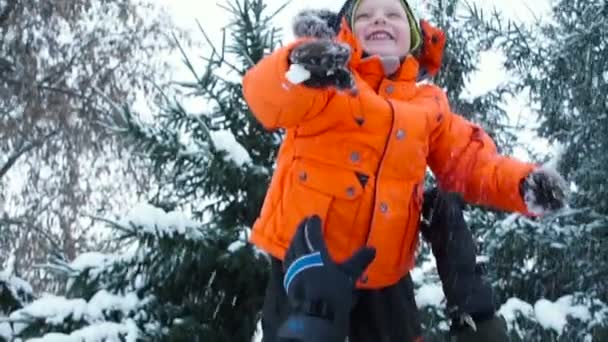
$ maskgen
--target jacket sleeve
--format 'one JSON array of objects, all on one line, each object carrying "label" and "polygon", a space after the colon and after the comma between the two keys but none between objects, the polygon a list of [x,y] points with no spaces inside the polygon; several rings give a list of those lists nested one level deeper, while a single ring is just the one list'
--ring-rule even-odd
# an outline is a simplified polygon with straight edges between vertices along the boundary
[{"label": "jacket sleeve", "polygon": [[243,81],[243,89],[244,97],[251,111],[261,124],[267,129],[286,128],[294,127],[304,120],[310,119],[321,112],[335,91],[331,89],[316,89],[290,83],[285,76],[289,68],[289,55],[292,49],[305,39],[300,39],[293,43],[277,50],[265,57],[245,74]]},{"label": "jacket sleeve", "polygon": [[436,87],[434,98],[439,108],[436,119],[436,123],[431,132],[428,163],[438,180],[441,187],[445,190],[461,193],[467,202],[491,206],[505,211],[518,212],[530,215],[519,190],[521,180],[537,167],[533,164],[527,163],[511,158],[499,155],[493,141],[482,128],[451,112],[445,94]]}]

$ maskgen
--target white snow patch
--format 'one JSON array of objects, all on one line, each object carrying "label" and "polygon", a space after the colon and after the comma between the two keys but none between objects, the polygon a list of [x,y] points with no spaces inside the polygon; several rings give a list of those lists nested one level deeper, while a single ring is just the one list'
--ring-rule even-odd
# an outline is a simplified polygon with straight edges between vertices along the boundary
[{"label": "white snow patch", "polygon": [[119,311],[125,315],[137,310],[141,302],[134,293],[130,293],[123,296],[110,294],[105,290],[101,290],[94,295],[88,303],[83,299],[70,299],[63,297],[48,294],[18,310],[14,312],[10,315],[10,319],[14,321],[38,319],[43,320],[48,324],[59,325],[69,318],[75,321],[99,322],[105,320],[104,314],[111,311]]},{"label": "white snow patch", "polygon": [[570,295],[560,297],[557,301],[553,302],[546,299],[541,299],[536,302],[534,306],[517,298],[511,298],[499,309],[498,313],[504,317],[510,326],[516,327],[516,320],[519,315],[536,322],[546,329],[552,329],[561,335],[568,321],[568,317],[580,320],[586,322],[592,322],[605,319],[605,312],[601,310],[592,317],[589,307],[591,303],[604,308],[606,306],[598,300],[587,300],[582,304],[576,304],[574,296]]},{"label": "white snow patch", "polygon": [[526,272],[530,272],[533,271],[536,266],[537,262],[536,257],[532,257],[524,260],[523,270]]},{"label": "white snow patch", "polygon": [[502,315],[509,324],[513,324],[518,316],[518,315],[522,315],[525,317],[532,318],[534,315],[534,310],[532,306],[528,303],[518,298],[509,298],[506,303],[502,305],[498,311],[499,314]]},{"label": "white snow patch", "polygon": [[70,265],[71,268],[80,272],[81,272],[87,269],[96,268],[104,268],[109,265],[115,262],[117,257],[115,255],[99,253],[100,252],[89,252],[78,255]]},{"label": "white snow patch", "polygon": [[4,270],[0,270],[0,282],[5,283],[7,288],[11,292],[13,297],[17,298],[21,298],[21,294],[33,294],[33,289],[30,283],[18,277],[13,275],[13,267],[14,257],[11,261],[9,256],[9,261],[7,261],[7,269]]},{"label": "white snow patch", "polygon": [[424,284],[419,288],[414,292],[416,292],[415,299],[420,309],[427,306],[442,307],[442,303],[445,298],[442,288],[440,284]]},{"label": "white snow patch", "polygon": [[286,72],[285,76],[287,80],[293,84],[299,84],[309,79],[311,75],[310,71],[309,71],[299,64],[291,64],[290,69]]},{"label": "white snow patch", "polygon": [[[12,336],[13,336],[11,327],[10,327],[9,323],[0,323],[0,339],[3,339],[8,341],[11,340]],[[1,319],[4,317],[0,316],[0,320]]]},{"label": "white snow patch", "polygon": [[504,219],[500,222],[500,226],[504,228],[508,228],[512,227],[520,216],[521,215],[517,213],[513,213],[511,214],[510,214]]},{"label": "white snow patch", "polygon": [[479,264],[485,264],[489,263],[490,259],[489,256],[485,255],[476,255],[476,263]]},{"label": "white snow patch", "polygon": [[129,293],[124,296],[112,294],[105,290],[101,290],[94,295],[90,300],[88,304],[88,316],[94,318],[99,318],[103,317],[103,312],[108,310],[113,311],[120,311],[123,315],[127,315],[131,312],[136,310],[141,302],[135,293]]},{"label": "white snow patch", "polygon": [[142,203],[132,208],[122,223],[135,225],[139,227],[145,232],[155,234],[162,236],[173,236],[177,234],[184,235],[192,239],[198,239],[202,238],[202,233],[200,230],[201,224],[185,216],[185,214],[177,211],[167,212],[159,208],[146,203]]},{"label": "white snow patch", "polygon": [[260,321],[258,321],[254,335],[251,342],[261,342],[262,340],[263,335],[261,323],[261,319]]},{"label": "white snow patch", "polygon": [[77,330],[68,335],[60,333],[49,333],[42,337],[28,340],[30,342],[119,342],[124,341],[131,342],[135,342],[139,334],[136,324],[131,320],[129,320],[123,324],[108,322],[103,322]]},{"label": "white snow patch", "polygon": [[245,148],[239,143],[231,132],[227,130],[219,130],[210,132],[211,138],[216,149],[226,151],[228,155],[227,154],[227,159],[235,162],[238,166],[242,166],[245,164],[251,163],[251,158],[249,154]]},{"label": "white snow patch", "polygon": [[71,316],[73,320],[77,321],[83,319],[85,314],[87,311],[87,302],[83,299],[69,299],[62,297],[51,295],[47,295],[14,312],[10,315],[10,319],[15,321],[22,320],[28,320],[32,318],[44,319],[46,323],[57,325],[61,324],[66,318]]},{"label": "white snow patch", "polygon": [[450,330],[450,325],[444,320],[443,320],[439,322],[438,325],[439,330],[443,331],[447,331],[446,332]]},{"label": "white snow patch", "polygon": [[229,245],[228,250],[231,254],[246,246],[250,235],[250,228],[242,228],[239,234],[239,238],[233,242]]},{"label": "white snow patch", "polygon": [[233,242],[228,246],[228,251],[232,253],[233,253],[239,250],[247,245],[247,242],[242,240],[237,240]]},{"label": "white snow patch", "polygon": [[420,266],[415,267],[410,273],[412,279],[415,284],[422,284],[423,280],[427,278],[424,274],[435,272],[436,268],[436,261],[433,255],[429,254],[429,259],[423,261]]},{"label": "white snow patch", "polygon": [[533,308],[538,322],[546,329],[553,329],[559,334],[561,334],[567,322],[567,317],[569,316],[584,321],[588,321],[592,318],[587,306],[575,304],[572,296],[568,295],[560,298],[555,303],[545,299],[538,300]]}]

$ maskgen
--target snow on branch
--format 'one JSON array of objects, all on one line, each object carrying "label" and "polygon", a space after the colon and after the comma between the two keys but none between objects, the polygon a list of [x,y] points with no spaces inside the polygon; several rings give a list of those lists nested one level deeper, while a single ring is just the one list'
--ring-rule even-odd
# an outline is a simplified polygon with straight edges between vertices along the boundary
[{"label": "snow on branch", "polygon": [[132,320],[128,320],[124,323],[102,322],[97,324],[91,325],[75,331],[68,335],[61,333],[49,333],[39,338],[29,339],[30,342],[91,342],[114,341],[136,342],[139,332],[136,325]]},{"label": "snow on branch", "polygon": [[41,320],[47,323],[55,325],[59,325],[69,318],[75,321],[82,321],[93,322],[105,320],[103,312],[119,311],[126,315],[132,310],[136,309],[138,300],[135,294],[128,294],[124,297],[110,294],[105,290],[101,290],[88,302],[81,298],[75,299],[69,299],[64,297],[52,295],[47,295],[35,301],[21,309],[14,312],[10,315],[10,320],[21,321],[28,321]]},{"label": "snow on branch", "polygon": [[585,323],[591,328],[604,322],[608,319],[608,305],[597,299],[592,299],[575,295],[567,295],[558,299],[554,302],[546,299],[540,299],[533,305],[521,300],[517,298],[510,298],[507,302],[502,305],[498,312],[503,316],[510,326],[516,330],[521,336],[525,335],[517,325],[517,318],[521,317],[539,324],[545,329],[549,329],[554,331],[560,336],[566,328],[569,319],[574,319]]},{"label": "snow on branch", "polygon": [[252,159],[246,149],[239,143],[231,132],[227,130],[221,130],[217,131],[211,131],[210,136],[216,149],[227,152],[226,160],[233,160],[235,164],[240,167],[246,164],[251,163]]},{"label": "snow on branch", "polygon": [[138,311],[146,302],[139,299],[135,293],[127,293],[125,296],[112,294],[104,290],[99,290],[88,302],[82,298],[72,299],[48,294],[38,299],[22,308],[11,313],[9,317],[9,321],[23,323],[41,321],[47,324],[59,326],[63,324],[68,320],[76,322],[86,322],[91,324],[106,323],[107,316],[115,317],[116,313],[120,313],[125,319]]},{"label": "snow on branch", "polygon": [[203,229],[203,224],[189,218],[183,213],[176,211],[170,212],[166,212],[160,208],[151,205],[147,203],[141,203],[132,208],[130,212],[122,220],[115,222],[106,219],[105,221],[113,224],[127,230],[132,231],[135,229],[137,234],[150,234],[161,237],[171,237],[182,236],[187,239],[194,240],[200,240],[204,238]]},{"label": "snow on branch", "polygon": [[0,269],[0,294],[4,291],[9,291],[12,297],[16,300],[20,301],[24,301],[29,299],[33,297],[33,289],[31,285],[26,281],[14,275],[13,272],[14,263],[15,259],[13,254],[11,254],[7,261],[4,269]]}]

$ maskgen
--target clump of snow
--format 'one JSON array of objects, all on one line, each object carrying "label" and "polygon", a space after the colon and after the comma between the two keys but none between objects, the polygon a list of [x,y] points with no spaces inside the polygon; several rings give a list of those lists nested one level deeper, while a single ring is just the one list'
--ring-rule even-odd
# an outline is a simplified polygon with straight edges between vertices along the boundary
[{"label": "clump of snow", "polygon": [[486,264],[490,262],[489,256],[485,255],[476,255],[476,264]]},{"label": "clump of snow", "polygon": [[[6,263],[6,268],[0,271],[0,284],[3,284],[6,289],[11,292],[11,295],[15,298],[19,300],[23,300],[24,298],[33,294],[33,289],[30,283],[14,275],[13,274],[14,255],[11,254],[8,259]],[[0,287],[0,292],[2,289]]]},{"label": "clump of snow", "polygon": [[238,239],[234,241],[228,246],[227,250],[231,253],[233,253],[237,251],[246,246],[247,246],[250,233],[250,228],[242,228],[239,233],[239,235]]},{"label": "clump of snow", "polygon": [[567,322],[567,317],[570,317],[578,319],[582,321],[589,321],[591,317],[589,310],[586,306],[574,304],[574,299],[571,295],[562,297],[555,302],[544,299],[537,301],[534,307],[534,311],[538,322],[546,329],[553,329],[559,334],[561,334]]},{"label": "clump of snow", "polygon": [[256,330],[253,337],[251,342],[261,342],[262,340],[263,335],[261,323],[261,320],[259,320],[256,326]]},{"label": "clump of snow", "polygon": [[66,318],[70,317],[74,320],[78,321],[83,319],[87,311],[87,302],[83,299],[70,299],[53,295],[47,295],[14,312],[10,315],[10,319],[16,321],[34,319],[43,319],[46,323],[58,325],[62,323]]},{"label": "clump of snow", "polygon": [[30,342],[118,342],[120,341],[135,342],[139,334],[139,331],[135,323],[131,320],[128,320],[124,323],[101,322],[97,324],[91,325],[75,331],[68,335],[60,333],[49,333],[42,337],[27,340]]},{"label": "clump of snow", "polygon": [[211,138],[216,149],[227,152],[226,158],[233,161],[238,167],[248,164],[252,161],[250,156],[246,149],[239,143],[237,141],[233,134],[228,130],[219,130],[217,131],[211,131],[210,134]]},{"label": "clump of snow", "polygon": [[247,245],[247,242],[242,240],[237,240],[233,242],[227,248],[229,252],[233,253],[239,250]]},{"label": "clump of snow", "polygon": [[116,255],[99,253],[100,252],[89,252],[78,255],[74,261],[70,263],[70,267],[75,270],[81,272],[87,269],[101,268],[105,268],[112,264],[116,261]]},{"label": "clump of snow", "polygon": [[[12,330],[9,323],[0,323],[0,340],[5,340],[9,341],[12,337],[13,335]],[[2,319],[2,316],[0,316],[0,319]]]},{"label": "clump of snow", "polygon": [[534,317],[534,310],[532,306],[528,303],[518,298],[509,298],[507,302],[500,307],[498,313],[503,316],[508,323],[513,323],[519,315],[530,318]]},{"label": "clump of snow", "polygon": [[69,318],[74,321],[99,322],[106,320],[104,314],[110,312],[120,312],[125,316],[132,312],[136,311],[142,303],[134,293],[129,293],[124,296],[111,294],[104,290],[100,290],[88,302],[81,298],[73,299],[48,294],[25,306],[25,307],[14,312],[10,315],[10,319],[14,321],[42,320],[48,324],[59,325]]},{"label": "clump of snow", "polygon": [[412,279],[415,284],[422,284],[423,280],[427,278],[426,275],[429,273],[436,272],[436,261],[433,255],[429,255],[429,258],[424,260],[421,265],[414,268],[410,273]]},{"label": "clump of snow", "polygon": [[423,284],[420,288],[416,289],[415,299],[420,309],[427,306],[438,307],[442,307],[445,297],[442,288],[440,284]]},{"label": "clump of snow", "polygon": [[445,296],[440,282],[437,276],[436,261],[433,255],[429,253],[428,257],[423,260],[421,264],[413,269],[410,273],[413,281],[417,288],[415,290],[415,299],[419,308],[423,308],[428,306],[440,308],[445,307]]},{"label": "clump of snow", "polygon": [[175,211],[171,212],[166,212],[159,208],[146,203],[142,203],[132,208],[125,218],[123,223],[134,225],[143,230],[144,232],[162,236],[167,236],[171,237],[177,235],[184,235],[188,238],[193,239],[201,239],[203,235],[200,229],[201,225],[199,222],[190,219],[183,213]]},{"label": "clump of snow", "polygon": [[[562,333],[568,323],[568,318],[576,319],[588,323],[590,327],[604,322],[608,316],[608,306],[597,299],[582,298],[579,304],[573,295],[566,295],[553,302],[546,299],[540,299],[533,305],[530,304],[517,298],[511,298],[499,309],[498,313],[504,317],[511,327],[515,327],[522,336],[522,334],[517,327],[516,319],[520,316],[537,323],[546,329],[551,329],[558,333],[558,335]],[[592,314],[591,307],[595,309]]]},{"label": "clump of snow", "polygon": [[524,260],[523,271],[526,272],[531,272],[535,269],[537,262],[537,260],[535,256],[531,257]]},{"label": "clump of snow", "polygon": [[287,80],[293,84],[299,84],[307,80],[311,77],[311,73],[301,65],[299,64],[291,64],[290,69],[286,72],[285,76]]},{"label": "clump of snow", "polygon": [[504,228],[508,228],[512,227],[520,216],[520,214],[516,213],[511,213],[513,214],[509,214],[506,218],[501,221],[500,222],[500,227]]},{"label": "clump of snow", "polygon": [[89,317],[95,318],[95,317],[99,318],[103,317],[103,311],[119,311],[125,316],[132,312],[137,310],[141,302],[135,293],[129,293],[124,296],[112,294],[105,290],[101,290],[94,295],[90,300],[88,304],[88,313]]},{"label": "clump of snow", "polygon": [[31,285],[26,281],[18,277],[10,275],[5,274],[2,272],[0,272],[0,282],[3,282],[7,284],[9,288],[17,298],[19,293],[24,293],[29,294],[33,293],[33,289]]}]

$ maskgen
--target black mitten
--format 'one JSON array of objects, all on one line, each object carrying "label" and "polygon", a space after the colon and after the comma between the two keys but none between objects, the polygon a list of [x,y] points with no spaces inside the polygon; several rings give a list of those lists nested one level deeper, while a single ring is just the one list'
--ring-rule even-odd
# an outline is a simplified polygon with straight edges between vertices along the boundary
[{"label": "black mitten", "polygon": [[284,262],[285,269],[284,286],[291,306],[289,318],[280,327],[278,335],[281,341],[324,342],[344,341],[348,332],[349,315],[353,305],[354,289],[356,281],[375,257],[375,249],[366,247],[359,250],[348,260],[341,264],[335,263],[330,256],[323,238],[321,228],[322,224],[319,217],[314,216],[304,220],[300,225],[288,250]]},{"label": "black mitten", "polygon": [[548,167],[542,167],[530,173],[521,183],[520,188],[521,194],[527,206],[529,211],[535,214],[543,214],[547,212],[555,211],[565,207],[567,194],[567,183],[559,173],[553,169]]},{"label": "black mitten", "polygon": [[437,188],[425,193],[423,212],[424,221],[421,230],[425,239],[430,242],[433,253],[436,259],[438,271],[447,301],[448,312],[453,321],[454,325],[468,325],[474,327],[476,322],[492,318],[496,310],[491,286],[482,277],[481,268],[476,266],[476,246],[472,234],[468,228],[463,216],[464,202],[460,195],[453,193],[442,193]]},{"label": "black mitten", "polygon": [[334,87],[340,90],[348,90],[352,92],[356,92],[355,82],[354,78],[347,66],[351,55],[351,48],[347,45],[324,39],[305,42],[295,47],[290,54],[290,63],[299,65],[310,72],[310,76],[302,83],[306,86],[316,88],[321,88]]}]

